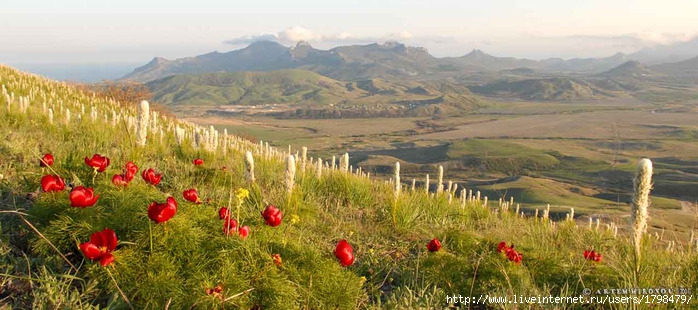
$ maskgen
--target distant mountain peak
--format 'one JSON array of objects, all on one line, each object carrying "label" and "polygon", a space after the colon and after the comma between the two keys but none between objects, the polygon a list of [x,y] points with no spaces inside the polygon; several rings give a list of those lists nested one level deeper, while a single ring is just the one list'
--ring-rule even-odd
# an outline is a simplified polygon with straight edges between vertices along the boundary
[{"label": "distant mountain peak", "polygon": [[479,49],[473,49],[473,50],[464,56],[463,57],[465,58],[476,59],[491,58],[495,56],[490,55]]},{"label": "distant mountain peak", "polygon": [[311,43],[307,41],[301,40],[302,41],[298,41],[293,48],[307,47],[312,48]]},{"label": "distant mountain peak", "polygon": [[632,60],[624,63],[612,69],[605,72],[601,73],[602,76],[613,77],[632,77],[636,78],[647,77],[653,76],[657,74],[638,61]]}]

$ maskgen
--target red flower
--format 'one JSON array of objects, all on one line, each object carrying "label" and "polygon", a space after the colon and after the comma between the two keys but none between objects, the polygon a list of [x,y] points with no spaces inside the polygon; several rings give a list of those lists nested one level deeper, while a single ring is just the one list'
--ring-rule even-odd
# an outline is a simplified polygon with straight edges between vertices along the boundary
[{"label": "red flower", "polygon": [[44,192],[59,191],[63,191],[65,188],[65,183],[63,179],[62,179],[57,175],[46,175],[42,177],[41,182],[42,189]]},{"label": "red flower", "polygon": [[142,177],[146,182],[151,184],[155,186],[159,184],[162,178],[162,174],[156,174],[156,172],[151,168],[147,169],[142,172]]},{"label": "red flower", "polygon": [[223,220],[224,219],[229,217],[230,216],[230,212],[228,208],[224,207],[223,207],[219,209],[219,219]]},{"label": "red flower", "polygon": [[169,220],[176,214],[177,208],[177,204],[176,200],[172,197],[168,197],[165,203],[161,203],[153,202],[149,205],[148,210],[148,217],[155,222],[159,224],[165,222]]},{"label": "red flower", "polygon": [[282,259],[280,255],[281,254],[273,254],[272,257],[273,260],[275,265],[280,267],[282,264]]},{"label": "red flower", "polygon": [[69,198],[71,202],[71,207],[77,207],[82,208],[89,207],[95,205],[99,197],[100,194],[94,195],[94,188],[87,188],[83,186],[76,186],[70,193]]},{"label": "red flower", "polygon": [[190,189],[183,191],[183,196],[185,200],[198,204],[202,203],[201,202],[198,196],[196,189],[191,188],[193,189]]},{"label": "red flower", "polygon": [[350,266],[354,261],[353,249],[349,243],[345,239],[341,239],[337,245],[335,251],[335,255],[339,260],[342,266],[345,267]]},{"label": "red flower", "polygon": [[441,246],[441,245],[440,241],[436,238],[433,238],[427,245],[427,249],[431,252],[436,252],[440,250]]},{"label": "red flower", "polygon": [[203,159],[199,158],[193,160],[193,164],[197,166],[203,165],[204,163]]},{"label": "red flower", "polygon": [[224,166],[220,169],[223,171],[227,171],[227,167],[225,166]]},{"label": "red flower", "polygon": [[110,160],[108,157],[102,156],[98,154],[94,154],[91,159],[87,157],[85,157],[85,163],[89,166],[93,167],[95,169],[99,172],[104,172],[106,169],[110,164]]},{"label": "red flower", "polygon": [[40,167],[45,167],[52,166],[54,162],[54,158],[52,154],[48,153],[44,155],[40,162]]},{"label": "red flower", "polygon": [[226,217],[224,221],[223,230],[224,234],[228,236],[235,234],[237,232],[238,228],[237,226],[238,224],[236,220],[229,217]]},{"label": "red flower", "polygon": [[514,245],[510,246],[512,247],[507,247],[505,242],[503,241],[498,244],[498,250],[500,253],[504,253],[507,258],[511,261],[517,264],[521,263],[522,259],[522,255],[516,251],[514,249]]},{"label": "red flower", "polygon": [[265,209],[261,214],[262,215],[264,219],[266,224],[272,227],[276,227],[281,224],[281,223],[283,216],[279,209],[272,205],[268,205]]},{"label": "red flower", "polygon": [[592,250],[591,251],[587,250],[585,250],[583,256],[584,254],[584,258],[588,260],[597,262],[601,262],[602,258],[602,255],[599,253]]},{"label": "red flower", "polygon": [[125,179],[127,182],[131,182],[134,178],[139,168],[132,162],[128,162],[125,167],[123,175],[124,175]]},{"label": "red flower", "polygon": [[112,177],[112,183],[116,186],[121,186],[126,187],[128,184],[129,183],[126,179],[126,177],[122,174],[117,174]]},{"label": "red flower", "polygon": [[99,261],[102,266],[106,266],[110,264],[114,261],[114,256],[110,253],[116,249],[118,240],[114,231],[108,228],[106,228],[100,232],[96,232],[91,235],[89,242],[82,243],[79,247],[85,257],[93,261],[99,260]]},{"label": "red flower", "polygon": [[240,228],[238,234],[239,232],[239,236],[244,239],[248,237],[250,228],[248,227],[250,226],[244,226]]}]

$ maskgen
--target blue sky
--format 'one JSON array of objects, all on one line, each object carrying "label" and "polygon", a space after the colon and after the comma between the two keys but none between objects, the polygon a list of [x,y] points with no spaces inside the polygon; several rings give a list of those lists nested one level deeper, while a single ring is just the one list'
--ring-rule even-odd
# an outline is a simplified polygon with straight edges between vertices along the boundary
[{"label": "blue sky", "polygon": [[413,1],[321,1],[307,0],[285,1],[221,1],[205,0],[171,1],[77,1],[22,0],[0,2],[0,62],[8,63],[67,62],[145,62],[156,56],[171,58],[185,57],[217,50],[222,52],[242,47],[252,41],[262,38],[273,38],[288,46],[303,38],[319,48],[328,48],[338,45],[394,40],[428,48],[435,56],[460,56],[475,48],[497,55],[534,58],[607,56],[616,52],[631,52],[645,46],[687,40],[698,33],[698,0],[619,0],[555,1],[543,0],[439,1],[435,0]]}]

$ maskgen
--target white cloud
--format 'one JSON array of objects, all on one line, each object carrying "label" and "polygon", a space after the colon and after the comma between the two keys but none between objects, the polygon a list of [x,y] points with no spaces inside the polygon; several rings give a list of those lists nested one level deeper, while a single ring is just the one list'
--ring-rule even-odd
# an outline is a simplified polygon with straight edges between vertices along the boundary
[{"label": "white cloud", "polygon": [[275,41],[283,44],[292,45],[300,41],[307,41],[313,43],[320,43],[324,45],[343,44],[356,44],[391,41],[397,41],[415,44],[436,43],[436,44],[451,43],[455,40],[451,37],[437,36],[416,36],[408,31],[403,31],[390,33],[380,36],[358,36],[348,32],[343,32],[332,34],[321,34],[309,29],[299,26],[294,26],[278,32],[268,33],[264,33],[257,35],[248,35],[227,40],[223,43],[234,45],[245,45],[259,41]]}]

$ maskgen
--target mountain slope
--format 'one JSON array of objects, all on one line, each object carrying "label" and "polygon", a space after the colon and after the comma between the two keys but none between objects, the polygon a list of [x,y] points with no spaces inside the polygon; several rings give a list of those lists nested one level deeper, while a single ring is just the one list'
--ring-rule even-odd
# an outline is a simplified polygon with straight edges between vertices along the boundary
[{"label": "mountain slope", "polygon": [[668,63],[652,66],[651,69],[668,75],[681,78],[681,77],[692,78],[698,78],[698,56],[693,58],[679,62],[673,63]]},{"label": "mountain slope", "polygon": [[295,69],[261,72],[240,72],[175,75],[147,83],[146,86],[153,92],[155,101],[167,105],[233,105],[237,106],[278,105],[274,110],[298,108],[323,109],[370,110],[369,114],[386,109],[398,109],[406,113],[430,114],[437,108],[441,113],[454,112],[471,107],[479,102],[466,87],[444,82],[390,81],[382,79],[370,79],[347,82],[332,79],[307,70]]},{"label": "mountain slope", "polygon": [[529,100],[542,100],[546,101],[555,100],[573,100],[601,98],[605,96],[590,84],[584,81],[565,78],[547,78],[545,79],[529,79],[509,81],[510,80],[503,80],[483,85],[471,86],[470,89],[475,93],[490,96],[514,97]]}]

